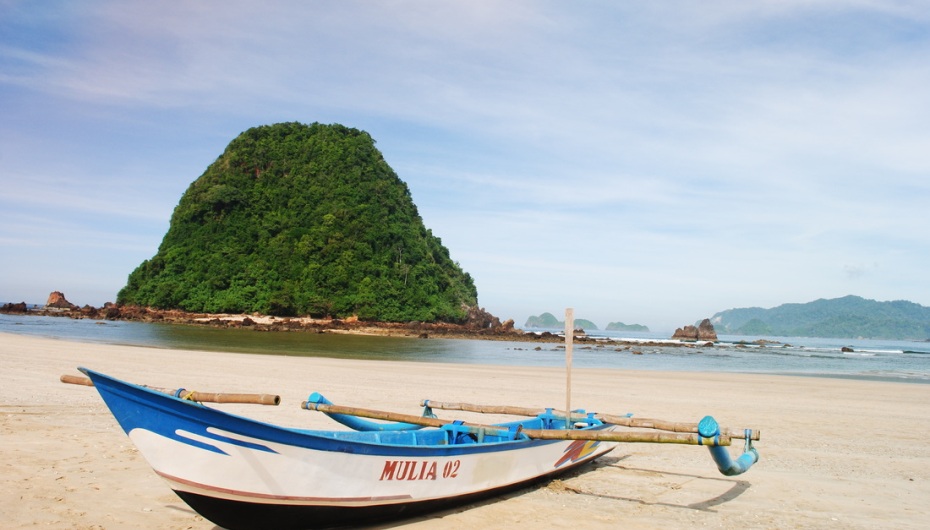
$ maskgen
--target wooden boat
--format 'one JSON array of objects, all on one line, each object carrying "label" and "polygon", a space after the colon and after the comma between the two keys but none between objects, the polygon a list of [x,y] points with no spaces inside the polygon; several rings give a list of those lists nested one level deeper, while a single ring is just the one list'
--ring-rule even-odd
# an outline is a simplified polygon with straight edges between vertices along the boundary
[{"label": "wooden boat", "polygon": [[[324,412],[355,430],[303,430],[272,425],[225,412],[189,399],[182,390],[165,392],[128,383],[82,367],[116,419],[150,465],[188,505],[213,523],[228,529],[275,528],[312,528],[354,525],[408,516],[470,502],[550,478],[601,457],[623,442],[657,441],[656,433],[622,432],[622,423],[608,423],[596,415],[576,412],[568,416],[548,409],[514,421],[490,425],[478,425],[440,419],[335,406],[315,392],[303,407]],[[737,461],[730,460],[725,448],[731,435],[708,422],[703,432],[665,432],[666,441],[707,445],[723,455],[724,464],[740,474],[759,458],[751,443],[757,431],[744,431],[747,449]],[[473,404],[428,404],[427,414],[434,408],[481,409]],[[365,418],[391,420],[387,423],[370,421]],[[669,429],[693,431],[692,427]]]}]

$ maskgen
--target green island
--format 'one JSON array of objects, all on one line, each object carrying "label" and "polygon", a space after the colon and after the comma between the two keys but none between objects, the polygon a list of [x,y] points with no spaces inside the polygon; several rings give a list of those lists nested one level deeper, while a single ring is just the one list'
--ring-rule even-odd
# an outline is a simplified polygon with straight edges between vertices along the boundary
[{"label": "green island", "polygon": [[648,327],[640,324],[625,324],[622,322],[610,322],[605,329],[608,331],[617,331],[640,332],[648,332],[650,331]]},{"label": "green island", "polygon": [[905,340],[927,340],[930,335],[930,308],[904,300],[881,302],[850,295],[834,299],[820,299],[807,303],[790,303],[767,309],[756,307],[729,309],[715,314],[710,320],[719,333],[736,335],[859,338]]},{"label": "green island", "polygon": [[[560,321],[551,313],[545,312],[538,316],[529,316],[524,326],[526,328],[553,329],[561,329],[565,327],[564,321]],[[574,329],[595,330],[599,329],[594,323],[588,320],[577,318],[574,321]]]},{"label": "green island", "polygon": [[538,316],[530,316],[524,325],[524,327],[529,328],[557,329],[564,327],[564,323],[560,321],[551,313],[545,312]]},{"label": "green island", "polygon": [[[523,327],[530,328],[553,329],[562,329],[565,325],[564,321],[560,321],[551,313],[545,312],[538,316],[530,316]],[[576,318],[574,321],[574,329],[596,330],[599,328],[592,322],[585,319]]]},{"label": "green island", "polygon": [[471,276],[453,261],[447,248],[424,225],[406,184],[394,173],[368,133],[340,125],[281,123],[253,128],[241,133],[184,193],[172,215],[170,225],[156,254],[136,267],[117,296],[117,304],[208,313],[255,313],[280,316],[356,317],[364,321],[403,322],[462,322],[470,308],[477,307],[477,291]]}]

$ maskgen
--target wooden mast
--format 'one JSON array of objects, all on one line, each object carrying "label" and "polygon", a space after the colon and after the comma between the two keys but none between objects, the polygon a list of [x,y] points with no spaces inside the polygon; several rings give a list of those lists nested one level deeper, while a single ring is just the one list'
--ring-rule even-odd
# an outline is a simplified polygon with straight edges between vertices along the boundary
[{"label": "wooden mast", "polygon": [[565,313],[565,339],[566,361],[566,422],[565,429],[571,429],[571,379],[572,371],[573,337],[574,327],[573,308],[566,308]]}]

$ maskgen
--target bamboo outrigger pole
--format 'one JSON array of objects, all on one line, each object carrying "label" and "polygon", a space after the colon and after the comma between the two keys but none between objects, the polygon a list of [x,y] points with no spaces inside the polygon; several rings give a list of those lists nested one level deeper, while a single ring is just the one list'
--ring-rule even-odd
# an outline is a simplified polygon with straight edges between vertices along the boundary
[{"label": "bamboo outrigger pole", "polygon": [[[628,443],[665,443],[690,445],[725,446],[731,445],[731,436],[724,434],[711,438],[703,437],[696,433],[644,432],[623,432],[599,430],[574,429],[520,429],[517,433],[533,439],[610,441]],[[407,423],[432,427],[442,427],[446,425],[452,425],[454,421],[435,418],[361,408],[335,405],[318,402],[303,401],[301,407],[308,410],[314,410],[330,414],[342,414],[381,420]],[[498,426],[475,424],[465,422],[454,427],[470,432],[504,436],[511,436],[511,432]]]},{"label": "bamboo outrigger pole", "polygon": [[[184,389],[167,389],[142,385],[147,388],[183,399],[199,402],[224,403],[258,404],[276,406],[280,404],[280,396],[267,394],[216,393],[212,393],[192,391],[188,391]],[[90,386],[95,386],[89,378],[65,374],[59,378],[62,383]]]},{"label": "bamboo outrigger pole", "polygon": [[[639,418],[623,415],[600,414],[595,413],[593,417],[603,422],[626,427],[650,429],[683,433],[698,433],[698,423],[686,423],[646,418]],[[533,417],[547,412],[547,409],[511,406],[483,405],[455,402],[442,402],[423,399],[419,405],[440,410],[453,410],[478,413],[512,415]],[[746,430],[721,427],[721,433],[736,439],[744,439]],[[756,441],[760,440],[761,434],[759,430],[752,428],[750,436],[752,440]],[[573,414],[572,418],[583,419],[587,416],[583,414]]]}]

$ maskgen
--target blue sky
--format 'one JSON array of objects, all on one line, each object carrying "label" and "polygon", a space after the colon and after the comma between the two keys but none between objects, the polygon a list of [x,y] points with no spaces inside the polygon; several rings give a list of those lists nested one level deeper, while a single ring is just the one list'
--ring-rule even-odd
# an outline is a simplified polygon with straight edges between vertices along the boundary
[{"label": "blue sky", "polygon": [[254,126],[285,121],[339,123],[370,132],[391,167],[407,183],[425,223],[476,282],[482,307],[521,326],[529,315],[574,308],[576,318],[644,324],[655,330],[670,330],[732,307],[764,307],[854,294],[878,300],[904,299],[930,306],[926,266],[930,261],[930,13],[925,2],[859,1],[560,2],[556,1],[205,1],[172,3],[124,1],[0,1],[0,301],[43,302],[51,290],[62,290],[73,303],[99,306],[114,299],[130,271],[155,253],[181,194],[240,132]]}]

